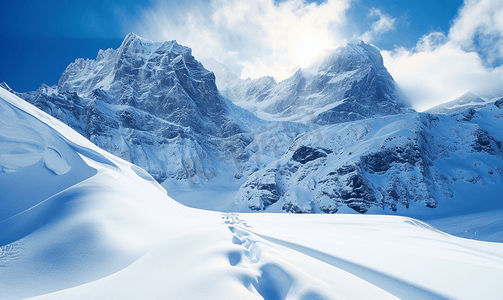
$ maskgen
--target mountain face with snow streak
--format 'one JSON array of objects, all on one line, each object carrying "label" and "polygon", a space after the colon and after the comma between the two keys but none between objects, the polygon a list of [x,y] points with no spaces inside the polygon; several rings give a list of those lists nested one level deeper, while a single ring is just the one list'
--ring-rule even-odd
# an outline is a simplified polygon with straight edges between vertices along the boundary
[{"label": "mountain face with snow streak", "polygon": [[174,41],[159,43],[146,40],[133,34],[129,34],[118,49],[100,50],[95,60],[78,59],[66,68],[56,87],[43,86],[36,91],[18,95],[71,126],[101,148],[144,168],[160,183],[169,178],[191,184],[209,180],[221,171],[221,163],[227,159],[233,164],[247,156],[241,150],[252,141],[246,133],[249,129],[230,115],[230,106],[218,93],[213,73],[205,69],[191,54],[191,49],[178,44]]},{"label": "mountain face with snow streak", "polygon": [[[238,105],[249,109],[256,110],[257,115],[266,119],[295,121],[309,119],[320,125],[334,124],[363,119],[412,112],[400,99],[397,95],[394,80],[383,65],[383,60],[378,49],[371,45],[360,41],[348,43],[330,52],[326,56],[307,68],[298,70],[294,75],[287,79],[277,83],[271,77],[264,77],[253,80],[232,81],[231,84],[225,83],[220,84],[220,89],[222,93]],[[220,70],[220,73],[226,74],[225,70]]]}]

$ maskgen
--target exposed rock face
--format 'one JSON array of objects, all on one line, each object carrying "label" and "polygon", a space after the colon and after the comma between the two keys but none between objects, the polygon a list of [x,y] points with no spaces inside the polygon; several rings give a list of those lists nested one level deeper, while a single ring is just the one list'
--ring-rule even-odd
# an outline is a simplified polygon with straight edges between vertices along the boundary
[{"label": "exposed rock face", "polygon": [[[265,168],[254,173],[240,189],[236,201],[248,201],[251,209],[264,209],[277,202],[283,202],[282,209],[291,212],[317,212],[334,213],[346,207],[362,214],[372,209],[396,211],[409,208],[412,202],[428,208],[436,208],[441,201],[449,201],[461,182],[477,185],[497,184],[493,176],[503,162],[503,152],[501,138],[491,135],[489,130],[481,127],[483,123],[479,124],[480,114],[476,111],[466,111],[442,117],[426,113],[401,115],[384,118],[371,119],[320,128],[322,139],[318,139],[311,135],[304,139],[298,138],[293,143],[288,152]],[[269,178],[267,190],[249,187],[258,186],[264,178]],[[268,198],[273,190],[274,201],[261,201],[262,197]]]},{"label": "exposed rock face", "polygon": [[292,158],[294,161],[299,162],[302,164],[315,160],[319,158],[326,157],[327,153],[331,153],[331,150],[316,149],[304,146],[302,146],[299,148],[293,153]]},{"label": "exposed rock face", "polygon": [[275,203],[279,200],[279,195],[278,188],[276,180],[276,169],[270,169],[265,172],[259,173],[254,176],[252,175],[249,179],[254,178],[242,187],[246,190],[245,193],[249,196],[248,200],[250,209],[255,210],[265,210],[269,206]]},{"label": "exposed rock face", "polygon": [[490,136],[486,130],[477,127],[473,133],[475,138],[472,143],[471,146],[475,152],[485,152],[491,155],[497,155],[501,153],[502,147],[502,142],[494,139],[492,136]]},{"label": "exposed rock face", "polygon": [[358,212],[363,213],[367,211],[372,206],[377,204],[376,198],[373,192],[372,184],[364,177],[362,172],[358,163],[355,164],[342,166],[320,178],[318,182],[320,186],[320,190],[318,193],[317,198],[327,197],[337,205],[330,205],[333,203],[323,203],[322,201],[318,201],[320,210],[329,213],[337,212],[336,206],[344,204]]}]

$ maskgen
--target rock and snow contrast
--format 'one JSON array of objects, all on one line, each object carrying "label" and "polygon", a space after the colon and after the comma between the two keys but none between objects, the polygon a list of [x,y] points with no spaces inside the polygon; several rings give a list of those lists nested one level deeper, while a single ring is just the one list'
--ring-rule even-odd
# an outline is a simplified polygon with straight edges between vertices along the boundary
[{"label": "rock and snow contrast", "polygon": [[[503,244],[476,241],[450,236],[425,223],[408,217],[335,214],[311,215],[226,213],[198,210],[181,205],[166,195],[166,191],[144,170],[104,151],[64,124],[0,87],[0,299],[7,299],[196,299],[501,299],[503,295]],[[287,154],[305,166],[321,159],[328,159],[336,148],[324,149]],[[494,145],[490,143],[480,143],[489,153]],[[478,147],[459,144],[460,151]],[[360,142],[371,140],[360,131]],[[458,133],[470,132],[470,128],[461,128]],[[479,156],[482,163],[487,157]]]},{"label": "rock and snow contrast", "polygon": [[[280,205],[283,210],[294,212],[317,212],[336,213],[341,207],[345,212],[347,207],[362,213],[377,208],[381,211],[399,212],[408,215],[430,215],[447,214],[484,208],[489,205],[503,208],[500,191],[503,184],[503,136],[501,131],[503,110],[493,105],[478,111],[470,110],[446,116],[420,113],[377,118],[322,127],[316,135],[309,134],[299,135],[284,155],[250,176],[239,192],[237,201],[247,201],[251,209],[264,210],[269,206]],[[477,199],[479,195],[484,195],[483,199]]]},{"label": "rock and snow contrast", "polygon": [[[403,215],[430,221],[440,228],[460,236],[492,241],[503,241],[502,217],[503,205],[500,194],[503,178],[502,122],[503,104],[499,93],[488,93],[480,97],[470,93],[423,113],[414,112],[400,97],[394,81],[384,66],[378,48],[360,41],[348,43],[330,52],[309,67],[297,70],[290,78],[277,83],[272,77],[243,80],[215,60],[205,60],[204,66],[193,57],[190,48],[172,42],[156,43],[130,33],[118,49],[100,50],[95,60],[78,59],[67,67],[57,86],[42,85],[37,91],[20,94],[3,87],[68,125],[102,149],[144,169],[176,200],[191,207],[223,212],[358,213]],[[44,158],[57,160],[57,153],[44,151]],[[471,222],[453,222],[461,217]]]}]

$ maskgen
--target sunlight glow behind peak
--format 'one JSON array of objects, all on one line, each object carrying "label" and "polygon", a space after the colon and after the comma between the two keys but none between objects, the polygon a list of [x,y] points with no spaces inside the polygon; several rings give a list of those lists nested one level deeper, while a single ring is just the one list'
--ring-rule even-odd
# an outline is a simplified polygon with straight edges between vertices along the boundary
[{"label": "sunlight glow behind peak", "polygon": [[[404,25],[399,16],[392,16],[381,8],[368,7],[366,14],[355,21],[351,9],[360,4],[350,0],[328,0],[320,2],[309,2],[301,0],[287,0],[279,2],[271,0],[211,0],[207,2],[200,1],[174,5],[159,0],[137,15],[137,20],[125,30],[136,32],[142,36],[159,41],[176,39],[180,44],[192,47],[194,56],[199,59],[213,58],[225,64],[241,78],[271,76],[278,80],[282,80],[292,75],[292,70],[307,67],[328,49],[333,49],[349,40],[359,39],[375,44],[385,35]],[[503,81],[503,66],[488,66],[488,62],[503,61],[503,30],[499,16],[503,13],[503,3],[499,0],[466,0],[451,24],[448,34],[440,31],[425,32],[414,47],[408,48],[398,45],[392,50],[382,51],[385,65],[413,107],[421,110],[451,100],[469,91],[475,92],[493,89]]]}]

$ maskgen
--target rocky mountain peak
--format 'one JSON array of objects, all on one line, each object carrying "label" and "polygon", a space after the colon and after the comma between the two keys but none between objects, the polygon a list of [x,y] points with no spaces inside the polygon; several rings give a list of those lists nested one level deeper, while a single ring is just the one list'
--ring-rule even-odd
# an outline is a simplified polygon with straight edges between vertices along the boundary
[{"label": "rocky mountain peak", "polygon": [[63,92],[76,92],[80,97],[95,99],[114,105],[125,105],[133,107],[175,124],[190,128],[195,132],[202,132],[216,136],[228,136],[240,131],[239,126],[229,118],[226,112],[227,108],[220,96],[217,89],[213,73],[207,70],[192,56],[190,48],[179,45],[176,41],[169,41],[161,43],[151,41],[130,33],[126,37],[118,49],[101,50],[94,60],[78,59],[67,67],[58,84],[59,90]]},{"label": "rocky mountain peak", "polygon": [[381,116],[408,113],[413,111],[402,102],[395,91],[395,82],[384,66],[382,56],[377,48],[361,41],[354,41],[341,46],[329,52],[325,56],[306,68],[298,70],[293,76],[278,83],[269,80],[267,85],[260,82],[264,78],[230,84],[220,82],[219,85],[228,88],[220,90],[224,95],[242,107],[252,109],[260,117],[272,120],[304,122],[315,122],[321,125],[340,123]]},{"label": "rocky mountain peak", "polygon": [[[217,160],[226,155],[227,146],[231,144],[239,151],[241,135],[247,130],[232,114],[226,100],[221,97],[216,87],[214,74],[206,69],[192,55],[191,49],[172,41],[159,43],[148,40],[131,33],[127,35],[119,48],[99,51],[95,59],[77,59],[66,68],[59,81],[58,86],[52,87],[43,86],[35,92],[24,93],[20,96],[69,125],[104,149],[144,168],[160,182],[172,177],[178,180],[208,180],[216,169]],[[246,145],[246,140],[241,144]]]}]

